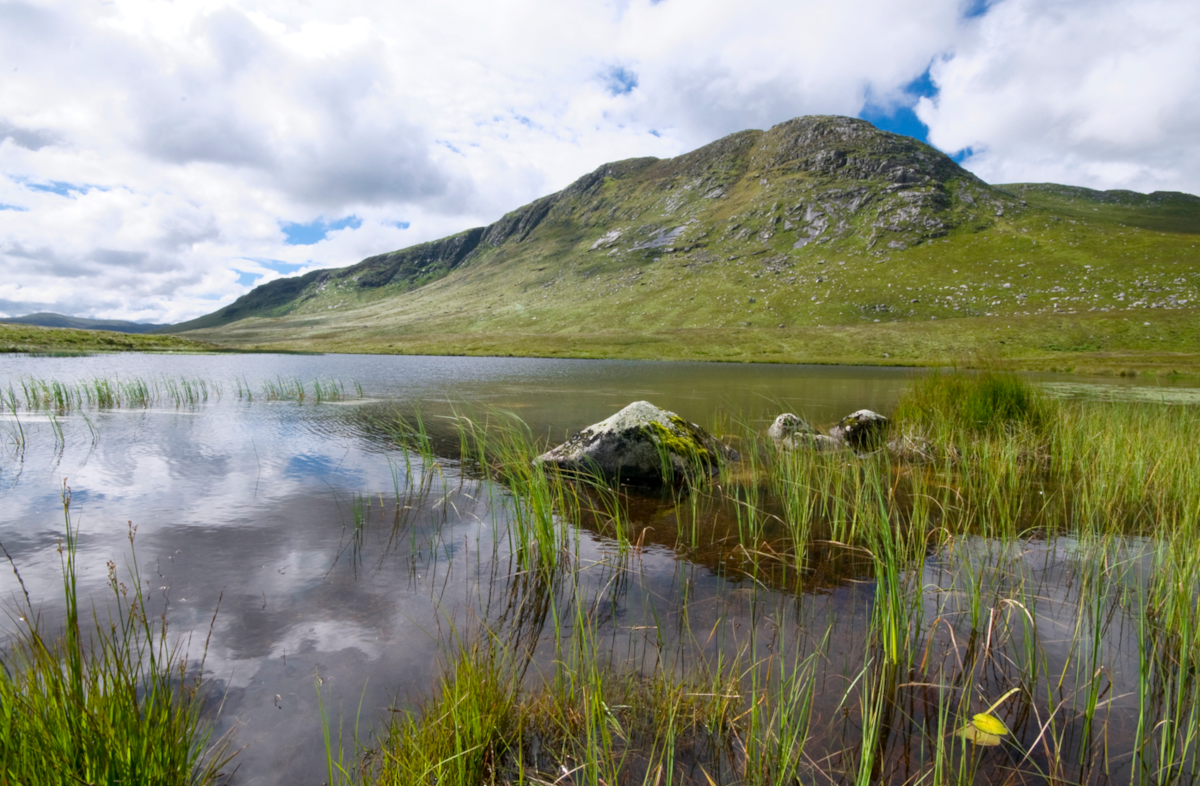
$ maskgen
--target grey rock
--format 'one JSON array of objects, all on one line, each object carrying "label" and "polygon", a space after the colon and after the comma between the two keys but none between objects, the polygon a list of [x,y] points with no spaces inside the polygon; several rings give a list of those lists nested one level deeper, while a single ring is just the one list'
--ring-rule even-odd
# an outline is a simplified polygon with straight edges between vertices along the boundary
[{"label": "grey rock", "polygon": [[840,440],[830,436],[821,434],[814,434],[809,441],[809,446],[818,451],[834,451],[846,449],[846,443]]},{"label": "grey rock", "polygon": [[818,433],[803,419],[792,413],[785,413],[776,418],[768,431],[768,437],[781,449],[790,450],[807,449],[820,451],[843,450],[847,446],[843,441]]},{"label": "grey rock", "polygon": [[650,485],[661,485],[673,482],[695,472],[715,472],[722,461],[737,461],[739,454],[697,426],[672,413],[644,401],[631,404],[607,419],[585,428],[560,445],[535,459],[536,463],[553,464],[565,470],[590,473],[625,482]]},{"label": "grey rock", "polygon": [[768,437],[774,442],[783,446],[791,447],[792,446],[783,444],[798,435],[812,435],[816,432],[804,419],[792,413],[784,413],[777,417],[768,430]]},{"label": "grey rock", "polygon": [[884,415],[863,408],[843,418],[830,431],[831,437],[844,443],[853,449],[858,451],[875,449],[883,443],[889,421]]}]

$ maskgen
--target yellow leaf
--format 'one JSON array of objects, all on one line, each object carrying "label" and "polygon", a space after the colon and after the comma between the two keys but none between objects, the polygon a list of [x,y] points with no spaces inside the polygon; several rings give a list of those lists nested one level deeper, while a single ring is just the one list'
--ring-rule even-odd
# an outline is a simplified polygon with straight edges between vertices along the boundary
[{"label": "yellow leaf", "polygon": [[1008,735],[1009,731],[1004,723],[994,716],[984,713],[981,713],[973,715],[972,724],[980,731],[991,735],[1000,736]]},{"label": "yellow leaf", "polygon": [[957,731],[958,735],[968,740],[976,745],[988,747],[999,745],[1001,741],[1001,737],[978,729],[973,723],[969,723]]}]

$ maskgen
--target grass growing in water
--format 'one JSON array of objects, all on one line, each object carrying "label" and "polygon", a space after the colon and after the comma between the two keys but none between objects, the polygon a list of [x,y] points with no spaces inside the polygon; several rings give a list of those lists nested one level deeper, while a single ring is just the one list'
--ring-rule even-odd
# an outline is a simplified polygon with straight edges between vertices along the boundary
[{"label": "grass growing in water", "polygon": [[174,378],[164,375],[158,378],[131,377],[123,378],[98,377],[74,381],[34,378],[23,378],[0,393],[0,413],[6,408],[14,414],[19,410],[66,415],[89,409],[142,409],[169,403],[177,408],[199,406],[211,398],[219,399],[223,390],[219,382],[197,377],[184,377]]},{"label": "grass growing in water", "polygon": [[166,620],[154,621],[148,614],[135,561],[130,569],[129,586],[119,581],[114,563],[109,562],[109,583],[116,612],[103,619],[94,611],[95,634],[87,635],[80,615],[76,578],[77,527],[70,519],[70,488],[63,487],[65,537],[60,547],[66,617],[60,636],[47,635],[26,595],[20,630],[4,651],[4,668],[0,675],[0,782],[11,784],[207,784],[217,782],[228,759],[227,739],[211,740],[209,726],[199,717],[203,706],[200,678],[204,660],[190,670],[187,653],[168,643]]},{"label": "grass growing in water", "polygon": [[[1200,422],[1187,407],[1050,399],[1017,377],[996,371],[919,382],[894,414],[893,448],[868,455],[778,450],[748,428],[737,437],[744,460],[711,478],[700,472],[674,493],[653,501],[531,464],[545,446],[509,416],[460,421],[459,458],[465,469],[503,484],[514,567],[502,581],[542,599],[553,655],[533,656],[538,636],[526,633],[518,647],[502,634],[508,617],[481,622],[469,647],[454,633],[435,695],[401,708],[351,779],[362,783],[449,782],[474,783],[854,783],[1077,782],[1106,778],[1141,783],[1189,782],[1200,764],[1200,687],[1194,662],[1200,590],[1200,482],[1190,470]],[[779,590],[803,610],[810,592],[860,586],[868,606],[859,614],[813,621],[794,645],[777,638],[767,648],[751,633],[715,650],[668,643],[659,613],[647,613],[645,654],[622,661],[612,648],[623,628],[597,610],[620,605],[629,570],[648,539],[733,580],[748,582],[755,599]],[[602,592],[584,589],[579,533],[591,531],[613,543],[612,575]],[[988,728],[1005,727],[992,749],[957,733],[981,713]],[[1135,663],[1134,693],[1117,695],[1120,663]],[[1131,635],[1121,634],[1117,620],[1135,620]],[[671,614],[688,617],[687,598]]]}]

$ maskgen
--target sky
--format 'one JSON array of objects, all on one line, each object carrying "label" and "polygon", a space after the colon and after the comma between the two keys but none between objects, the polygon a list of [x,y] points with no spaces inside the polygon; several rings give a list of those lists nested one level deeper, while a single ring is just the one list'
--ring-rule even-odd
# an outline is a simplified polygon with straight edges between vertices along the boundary
[{"label": "sky", "polygon": [[815,113],[855,116],[933,144],[988,182],[1057,182],[1100,189],[1171,190],[1200,194],[1200,4],[1192,0],[632,0],[262,1],[0,0],[0,316],[50,311],[76,316],[169,323],[204,315],[277,277],[337,266],[494,221],[506,212],[566,185],[605,162],[637,156],[673,157],[733,132]]}]

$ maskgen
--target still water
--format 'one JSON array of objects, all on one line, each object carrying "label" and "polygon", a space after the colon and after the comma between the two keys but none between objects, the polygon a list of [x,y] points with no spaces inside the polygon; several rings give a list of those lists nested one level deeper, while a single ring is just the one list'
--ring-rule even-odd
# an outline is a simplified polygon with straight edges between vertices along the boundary
[{"label": "still water", "polygon": [[[205,663],[217,733],[234,733],[238,784],[321,784],[326,771],[317,701],[365,735],[395,705],[427,696],[435,682],[448,627],[496,614],[506,569],[504,489],[464,475],[451,457],[406,477],[404,451],[373,430],[372,417],[392,412],[419,413],[440,445],[452,444],[448,416],[494,409],[515,413],[537,434],[554,442],[640,398],[714,429],[734,418],[762,432],[778,413],[791,410],[822,426],[862,407],[888,413],[914,371],[894,369],[515,359],[340,356],[147,356],[130,354],[79,358],[0,357],[0,391],[25,379],[200,378],[215,383],[205,403],[83,411],[56,419],[19,412],[26,448],[14,448],[14,420],[6,410],[0,429],[0,537],[43,619],[55,625],[61,613],[61,573],[57,545],[63,532],[62,483],[72,490],[71,512],[80,529],[80,592],[103,602],[107,560],[128,564],[133,526],[138,566],[157,610],[165,610],[172,635],[197,658],[212,625]],[[631,557],[594,532],[578,533],[579,589],[611,605],[605,624],[613,660],[636,668],[640,660],[705,654],[739,635],[794,642],[799,649],[829,646],[828,663],[851,663],[868,610],[872,587],[852,575],[799,597],[722,573],[720,566],[681,557],[667,545],[650,545]],[[340,380],[353,395],[338,402],[268,401],[260,392],[265,381],[281,377]],[[1048,575],[1064,569],[1062,557],[1034,544],[1018,556]],[[15,614],[21,590],[13,571],[0,573],[0,603]],[[843,635],[824,645],[809,633],[833,617],[846,624]],[[818,701],[817,714],[832,724],[840,697],[835,690]],[[922,581],[937,587],[946,566],[932,560]],[[239,383],[255,393],[253,399],[236,395]],[[611,592],[618,573],[622,592]]]}]

